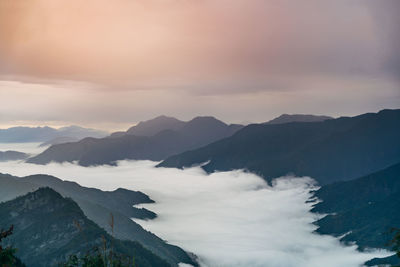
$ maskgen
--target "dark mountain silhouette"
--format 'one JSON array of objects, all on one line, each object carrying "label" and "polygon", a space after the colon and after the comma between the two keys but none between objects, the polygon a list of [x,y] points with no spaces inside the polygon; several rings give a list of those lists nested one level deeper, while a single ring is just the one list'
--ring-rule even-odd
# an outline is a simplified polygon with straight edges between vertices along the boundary
[{"label": "dark mountain silhouette", "polygon": [[46,142],[59,137],[70,137],[80,139],[87,137],[96,137],[98,138],[107,136],[107,133],[102,131],[74,126],[63,127],[59,129],[57,129],[45,126],[46,127],[14,127],[6,129],[0,129],[0,143],[5,143],[42,142]]},{"label": "dark mountain silhouette", "polygon": [[172,117],[168,117],[163,115],[147,121],[143,121],[132,127],[127,130],[126,134],[134,135],[139,136],[152,136],[164,130],[172,130],[177,131],[181,129],[185,124],[185,122]]},{"label": "dark mountain silhouette", "polygon": [[77,204],[71,199],[64,198],[58,193],[52,189],[48,188],[40,188],[38,190],[4,203],[0,203],[0,225],[14,225],[14,232],[9,241],[14,247],[18,248],[16,255],[28,266],[57,266],[57,264],[66,260],[69,255],[74,254],[84,254],[95,247],[102,247],[102,235],[108,244],[113,244],[115,251],[126,256],[135,257],[135,261],[138,266],[171,266],[166,262],[136,242],[113,239],[108,233],[86,217]]},{"label": "dark mountain silhouette", "polygon": [[[238,125],[228,125],[212,117],[197,117],[192,120],[184,123],[180,129],[165,129],[151,136],[141,136],[119,133],[107,138],[98,139],[92,138],[86,138],[78,142],[62,144],[52,146],[40,154],[28,160],[29,163],[46,164],[52,161],[57,162],[68,162],[77,161],[80,165],[85,166],[105,164],[112,164],[116,161],[126,159],[159,161],[172,155],[203,146],[220,139],[230,136],[244,126]],[[140,127],[129,129],[142,133],[153,133],[156,129],[161,129],[161,126],[156,126],[156,122],[160,122],[165,127],[179,124],[176,119],[165,117],[159,117],[149,122],[144,122],[134,127]]]},{"label": "dark mountain silhouette", "polygon": [[133,207],[133,205],[153,202],[148,196],[140,192],[123,189],[119,189],[109,192],[96,189],[83,187],[73,182],[67,182],[51,176],[45,175],[34,175],[21,178],[8,175],[0,174],[0,202],[4,201],[8,201],[14,198],[36,190],[41,187],[50,187],[66,197],[72,198],[79,206],[87,217],[101,227],[111,234],[112,230],[109,224],[109,217],[112,212],[114,219],[114,236],[120,239],[135,241],[139,243],[175,267],[180,262],[193,264],[193,262],[187,254],[178,247],[167,244],[162,240],[153,234],[145,230],[139,225],[130,219],[132,218],[151,219],[157,216],[152,212],[146,209]]},{"label": "dark mountain silhouette", "polygon": [[[325,214],[330,214],[315,223],[319,226],[317,233],[339,236],[343,236],[340,241],[347,242],[355,242],[359,245],[361,249],[370,248],[383,248],[388,249],[387,245],[394,235],[389,231],[393,228],[400,227],[400,162],[388,168],[354,180],[327,185],[316,191],[315,196],[323,201],[319,203],[313,208],[314,212]],[[388,263],[395,264],[392,260],[397,260],[396,264],[400,264],[400,258],[392,257]],[[385,261],[379,261],[381,265]],[[379,262],[375,260],[370,263]]]},{"label": "dark mountain silhouette", "polygon": [[282,124],[253,124],[242,129],[232,136],[213,143],[201,148],[170,157],[157,166],[162,167],[174,167],[181,168],[206,163],[203,167],[207,172],[224,171],[238,169],[245,169],[260,175],[268,180],[291,173],[301,176],[307,175],[313,177],[321,184],[328,184],[336,181],[353,179],[381,169],[400,161],[400,110],[384,110],[377,113],[369,113],[354,117],[345,117],[317,122],[298,122]]},{"label": "dark mountain silhouette", "polygon": [[19,160],[23,160],[28,158],[30,156],[27,154],[22,152],[14,151],[0,151],[0,161],[4,161]]},{"label": "dark mountain silhouette", "polygon": [[294,122],[318,122],[334,118],[327,116],[305,115],[307,114],[282,114],[282,115],[267,122],[264,124],[278,124]]}]

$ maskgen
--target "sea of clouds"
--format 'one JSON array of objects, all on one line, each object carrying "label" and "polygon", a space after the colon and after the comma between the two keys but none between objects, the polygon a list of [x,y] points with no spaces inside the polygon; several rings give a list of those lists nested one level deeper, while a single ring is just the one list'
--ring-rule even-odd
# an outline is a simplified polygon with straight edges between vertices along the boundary
[{"label": "sea of clouds", "polygon": [[34,155],[38,154],[44,151],[47,147],[40,147],[41,143],[39,142],[29,142],[25,143],[0,143],[0,151],[9,151],[9,150],[21,152],[29,154]]},{"label": "sea of clouds", "polygon": [[182,170],[161,168],[155,168],[156,162],[146,161],[122,161],[116,166],[83,167],[73,164],[59,164],[53,163],[43,166],[13,161],[0,163],[0,172],[20,176],[42,173],[53,175],[64,180],[74,181],[84,186],[108,190],[113,190],[120,187],[135,190],[139,190],[149,195],[157,203],[142,205],[158,214],[158,218],[150,221],[135,220],[145,228],[171,243],[196,254],[203,266],[245,266],[298,267],[361,266],[363,262],[375,257],[388,256],[387,252],[382,251],[358,252],[355,246],[343,246],[336,237],[322,236],[312,232],[317,228],[311,223],[319,217],[309,211],[313,203],[306,203],[312,196],[311,190],[316,188],[311,178],[282,177],[275,180],[271,186],[258,176],[241,171],[221,172],[208,175],[199,167]]}]

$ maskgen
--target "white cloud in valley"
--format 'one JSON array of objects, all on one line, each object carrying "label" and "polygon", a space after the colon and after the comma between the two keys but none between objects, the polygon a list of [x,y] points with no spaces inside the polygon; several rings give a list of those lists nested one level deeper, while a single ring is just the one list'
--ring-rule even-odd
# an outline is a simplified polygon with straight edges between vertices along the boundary
[{"label": "white cloud in valley", "polygon": [[316,189],[311,178],[281,177],[270,186],[258,176],[241,171],[221,172],[208,175],[200,168],[192,168],[183,170],[173,169],[155,168],[155,162],[147,161],[121,161],[117,167],[107,166],[83,167],[72,164],[50,164],[44,166],[15,162],[0,163],[0,172],[21,176],[40,173],[53,175],[64,180],[74,181],[84,186],[99,188],[105,190],[113,190],[120,187],[145,192],[157,203],[143,205],[158,214],[158,218],[151,221],[137,221],[145,228],[171,243],[196,254],[203,266],[286,266],[306,267],[333,266],[359,266],[366,261],[377,256],[386,256],[388,253],[376,251],[364,253],[358,252],[355,246],[343,246],[335,237],[323,236],[313,233],[316,228],[312,223],[317,218],[315,214],[310,213],[311,203],[305,203],[312,196],[309,190]]}]

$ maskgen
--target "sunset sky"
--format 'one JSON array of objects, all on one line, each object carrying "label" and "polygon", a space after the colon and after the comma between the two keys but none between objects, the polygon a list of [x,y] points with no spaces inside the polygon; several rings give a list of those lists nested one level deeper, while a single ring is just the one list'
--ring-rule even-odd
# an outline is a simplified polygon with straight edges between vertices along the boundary
[{"label": "sunset sky", "polygon": [[283,113],[299,113],[333,115],[354,115],[386,108],[400,108],[400,1],[392,0],[185,0],[0,0],[0,128],[18,125],[42,125],[61,126],[74,124],[110,130],[125,129],[136,122],[164,114],[186,120],[199,115],[211,115],[228,122],[257,122],[266,121]]}]

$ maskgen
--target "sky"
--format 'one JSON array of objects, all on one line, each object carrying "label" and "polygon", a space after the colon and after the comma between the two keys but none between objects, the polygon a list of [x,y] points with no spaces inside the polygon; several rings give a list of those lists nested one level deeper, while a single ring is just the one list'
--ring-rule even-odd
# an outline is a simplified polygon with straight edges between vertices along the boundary
[{"label": "sky", "polygon": [[53,163],[45,165],[37,165],[14,161],[0,163],[1,172],[21,176],[37,173],[51,174],[63,180],[74,181],[83,186],[98,188],[104,190],[114,190],[120,187],[132,190],[138,190],[149,195],[156,203],[140,205],[158,214],[157,219],[146,221],[137,220],[143,227],[170,243],[196,254],[202,267],[234,267],[251,266],[288,267],[292,266],[301,267],[334,267],[338,266],[359,267],[366,261],[375,257],[384,257],[391,254],[384,251],[367,251],[361,254],[354,246],[345,246],[336,238],[326,235],[319,235],[313,232],[317,227],[311,223],[321,217],[310,212],[313,202],[307,202],[312,196],[311,190],[317,189],[310,177],[281,177],[273,182],[271,187],[259,176],[239,170],[227,172],[218,172],[208,175],[199,167],[182,170],[170,168],[155,168],[156,162],[146,161],[120,161],[117,166],[108,166],[84,167],[69,163],[63,164]]},{"label": "sky", "polygon": [[400,16],[400,0],[311,0],[307,1],[289,0],[69,0],[0,0],[0,128],[18,125],[39,125],[62,126],[74,124],[109,130],[123,130],[138,122],[163,114],[187,120],[199,115],[211,115],[227,122],[243,123],[267,121],[283,113],[299,113],[338,116],[374,112],[384,108],[400,108]]}]

